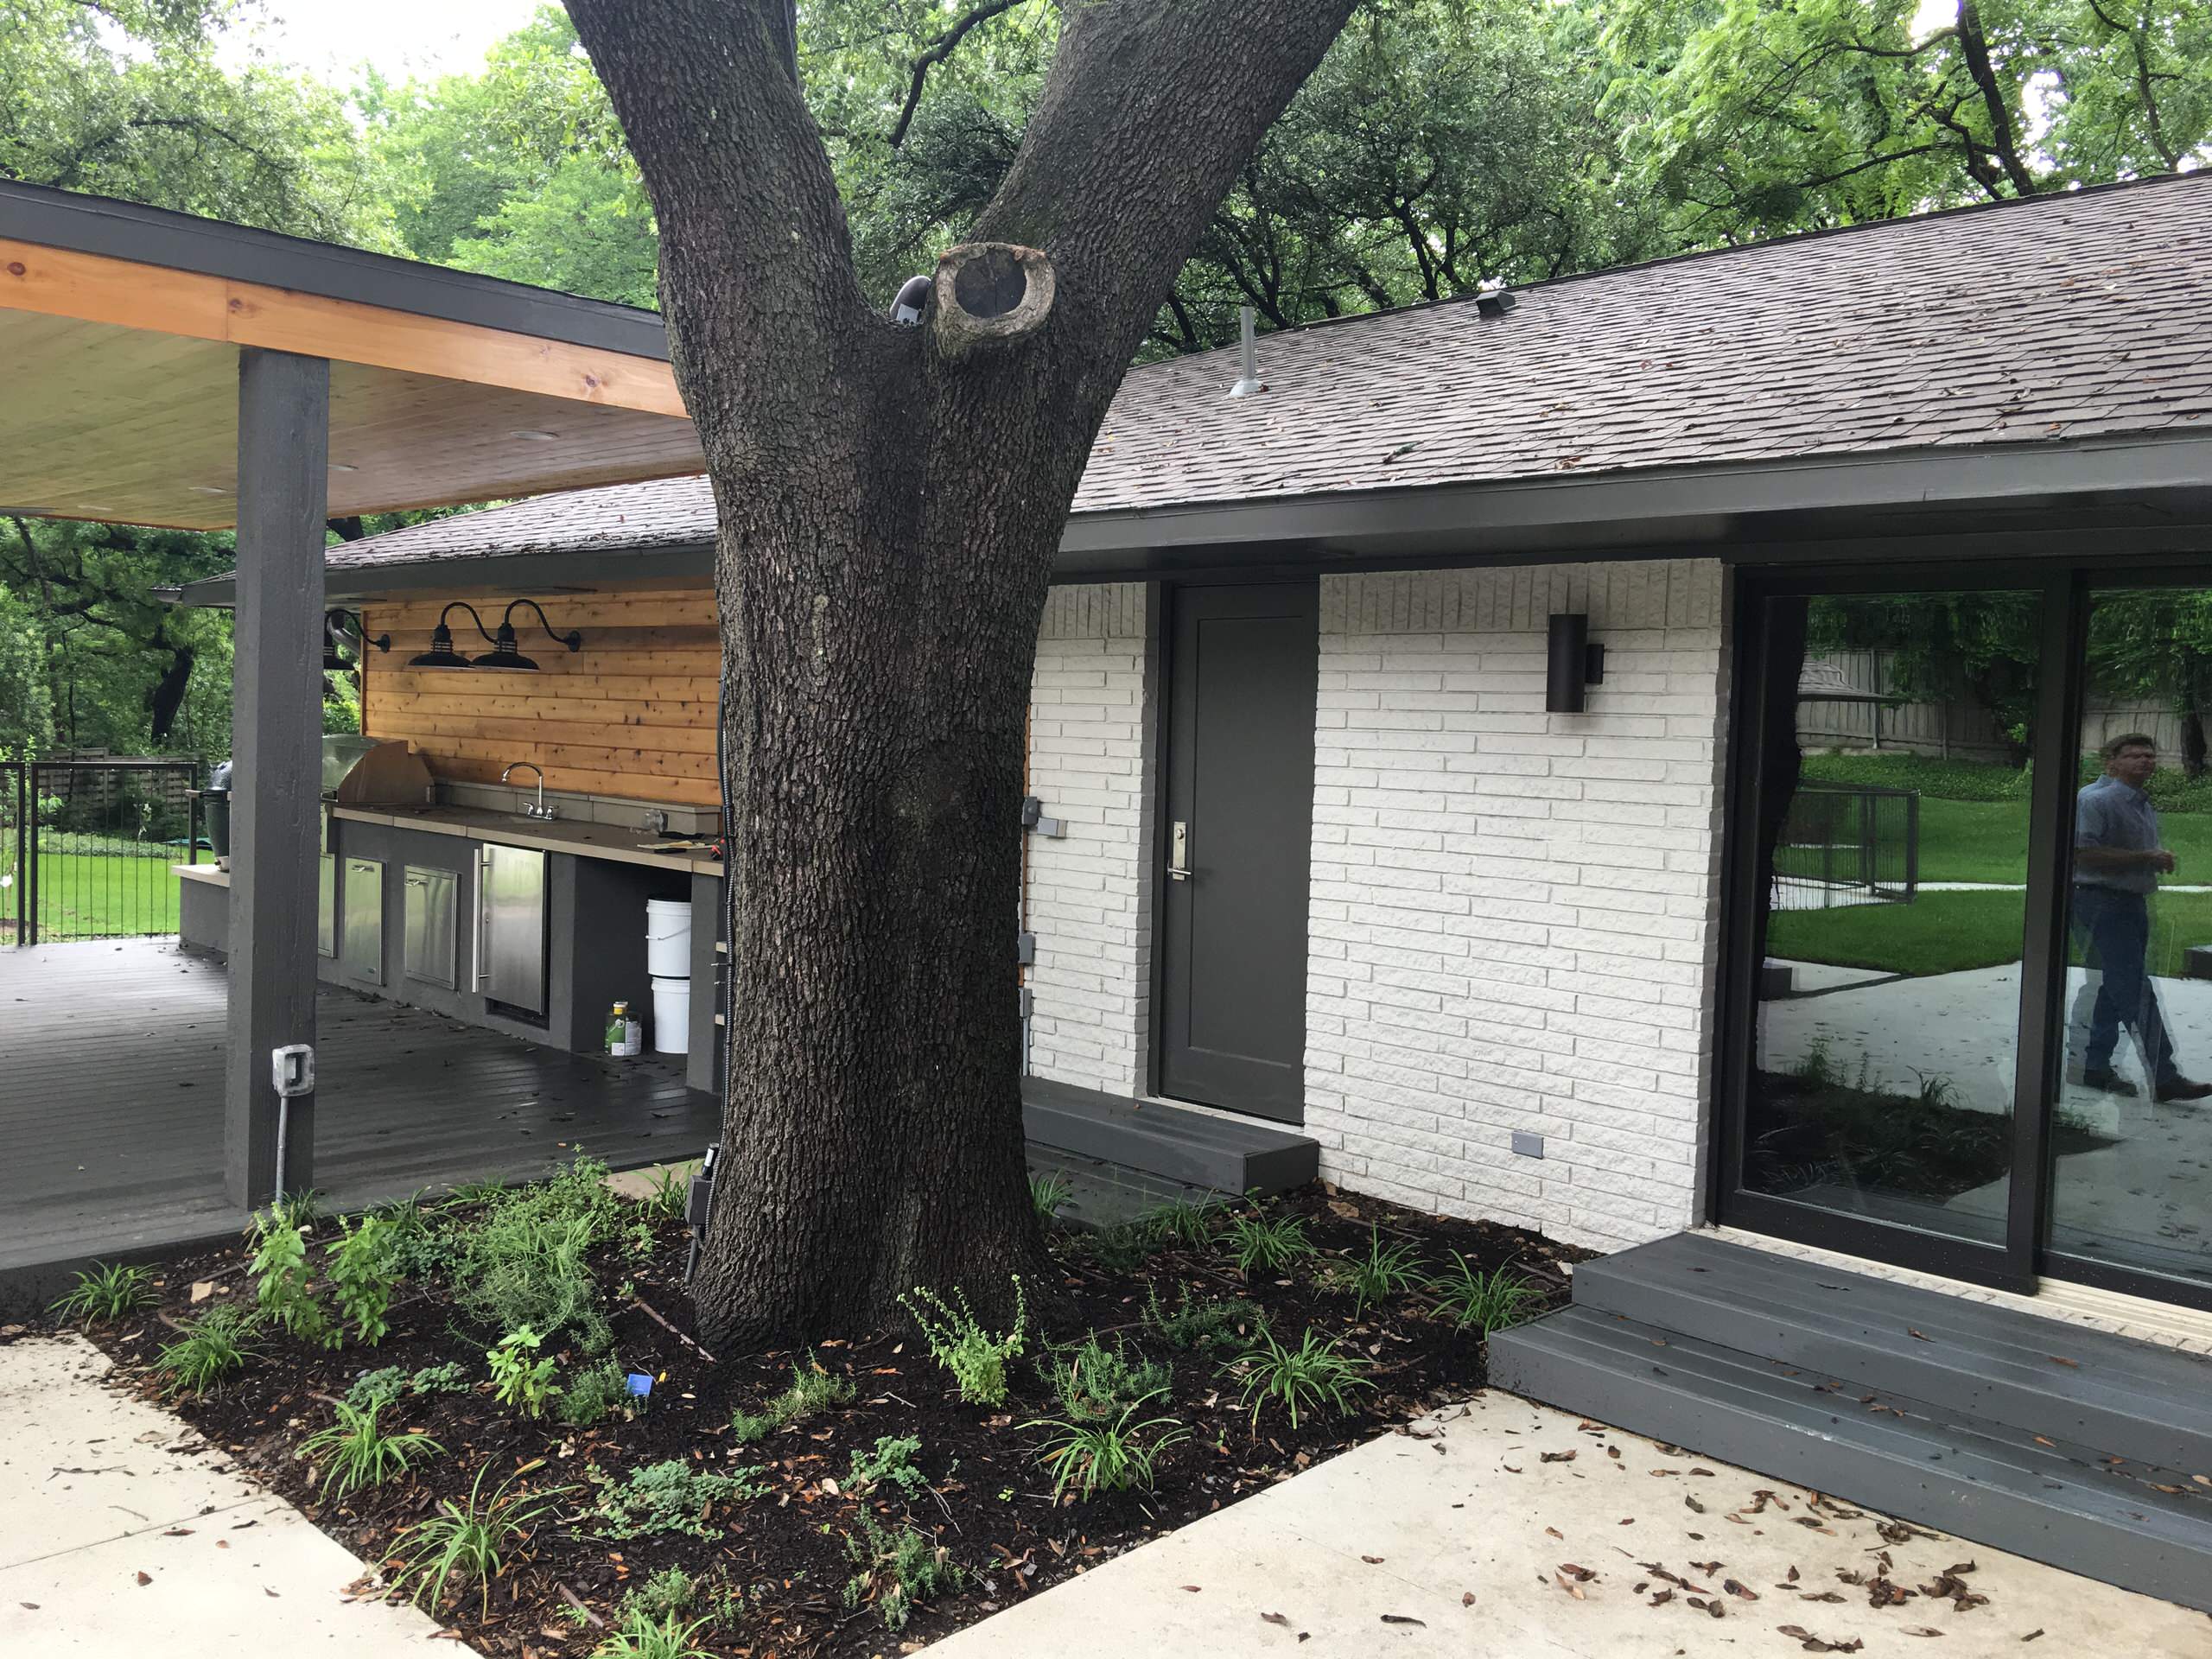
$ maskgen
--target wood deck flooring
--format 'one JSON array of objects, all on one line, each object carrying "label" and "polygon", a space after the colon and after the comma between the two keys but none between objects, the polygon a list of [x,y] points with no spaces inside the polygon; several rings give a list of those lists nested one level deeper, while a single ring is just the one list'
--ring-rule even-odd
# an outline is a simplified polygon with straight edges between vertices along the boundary
[{"label": "wood deck flooring", "polygon": [[[202,1237],[245,1223],[222,1194],[222,1117],[227,982],[223,966],[158,939],[0,949],[0,1270]],[[718,1103],[685,1086],[677,1070],[650,1058],[616,1063],[537,1046],[400,1005],[325,986],[318,1000],[315,1185],[334,1208],[353,1209],[435,1185],[539,1175],[579,1147],[620,1169],[695,1155],[718,1132]]]}]

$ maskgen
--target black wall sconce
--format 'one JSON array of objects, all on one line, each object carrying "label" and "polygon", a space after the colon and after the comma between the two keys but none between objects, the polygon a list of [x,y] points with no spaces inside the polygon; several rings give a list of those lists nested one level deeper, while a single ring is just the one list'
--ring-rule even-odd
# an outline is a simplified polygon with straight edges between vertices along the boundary
[{"label": "black wall sconce", "polygon": [[[325,641],[322,656],[322,667],[325,672],[340,671],[356,666],[364,650],[372,645],[380,652],[389,652],[391,645],[389,633],[372,638],[365,634],[365,623],[359,613],[341,608],[327,609],[324,619]],[[354,641],[353,653],[350,658],[342,649],[344,641]]]},{"label": "black wall sconce", "polygon": [[1586,709],[1587,685],[1603,683],[1605,645],[1588,641],[1589,618],[1586,613],[1555,613],[1548,618],[1546,712],[1580,713]]},{"label": "black wall sconce", "polygon": [[[478,669],[538,671],[538,662],[521,652],[512,618],[517,609],[524,607],[533,612],[545,633],[572,653],[580,651],[583,639],[579,631],[563,634],[555,631],[542,607],[533,600],[519,599],[507,604],[496,635],[486,628],[481,617],[467,601],[453,601],[445,607],[434,630],[430,650],[410,658],[409,667],[428,669]],[[472,660],[456,652],[448,620],[456,608],[467,613],[482,639],[494,646],[493,651]]]}]

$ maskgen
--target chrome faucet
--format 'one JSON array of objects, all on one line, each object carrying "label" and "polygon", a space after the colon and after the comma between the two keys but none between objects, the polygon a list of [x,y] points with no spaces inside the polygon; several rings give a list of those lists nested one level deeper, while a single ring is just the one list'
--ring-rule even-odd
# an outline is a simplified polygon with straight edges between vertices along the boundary
[{"label": "chrome faucet", "polygon": [[526,803],[519,809],[523,816],[544,822],[552,822],[556,815],[556,809],[547,804],[544,799],[544,779],[542,769],[534,763],[520,761],[508,764],[500,775],[500,782],[505,785],[511,773],[520,767],[527,767],[537,775],[537,798],[534,804]]}]

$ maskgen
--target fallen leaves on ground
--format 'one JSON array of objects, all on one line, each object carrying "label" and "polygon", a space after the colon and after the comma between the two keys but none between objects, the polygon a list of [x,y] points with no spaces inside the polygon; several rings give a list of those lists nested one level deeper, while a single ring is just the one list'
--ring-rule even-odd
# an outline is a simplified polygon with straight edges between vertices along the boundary
[{"label": "fallen leaves on ground", "polygon": [[1798,1625],[1788,1624],[1778,1627],[1779,1633],[1799,1641],[1802,1651],[1819,1654],[1847,1654],[1859,1652],[1865,1645],[1862,1639],[1835,1641],[1822,1638]]}]

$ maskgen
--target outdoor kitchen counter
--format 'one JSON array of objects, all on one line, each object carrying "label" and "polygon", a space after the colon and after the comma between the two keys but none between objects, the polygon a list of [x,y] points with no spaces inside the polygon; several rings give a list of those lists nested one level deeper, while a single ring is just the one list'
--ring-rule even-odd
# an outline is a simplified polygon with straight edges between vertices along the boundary
[{"label": "outdoor kitchen counter", "polygon": [[663,839],[642,829],[594,823],[530,820],[511,814],[477,808],[333,807],[334,818],[620,862],[675,872],[720,877],[721,862],[702,855],[645,852],[640,844]]}]

